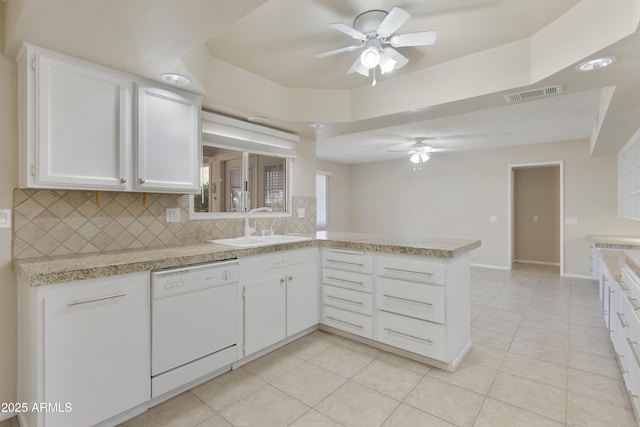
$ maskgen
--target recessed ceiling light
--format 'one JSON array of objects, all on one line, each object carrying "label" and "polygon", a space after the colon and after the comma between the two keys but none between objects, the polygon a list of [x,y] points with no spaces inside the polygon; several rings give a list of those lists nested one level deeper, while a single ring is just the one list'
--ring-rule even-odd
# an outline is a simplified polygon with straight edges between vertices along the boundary
[{"label": "recessed ceiling light", "polygon": [[612,56],[607,57],[599,58],[583,62],[575,68],[579,71],[591,71],[600,69],[608,66],[616,62],[617,58]]},{"label": "recessed ceiling light", "polygon": [[310,126],[315,129],[321,129],[327,126],[325,125],[327,124],[320,122],[313,122],[315,123],[311,123]]},{"label": "recessed ceiling light", "polygon": [[174,73],[165,73],[160,77],[166,82],[173,85],[187,85],[191,82],[189,78],[183,75]]},{"label": "recessed ceiling light", "polygon": [[260,124],[264,124],[268,122],[269,121],[266,117],[258,116],[251,116],[246,119],[250,122]]}]

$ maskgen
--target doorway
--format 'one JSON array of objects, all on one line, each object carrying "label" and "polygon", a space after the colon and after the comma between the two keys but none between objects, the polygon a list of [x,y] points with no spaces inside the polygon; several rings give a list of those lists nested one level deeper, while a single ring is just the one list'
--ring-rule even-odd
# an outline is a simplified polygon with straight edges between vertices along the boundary
[{"label": "doorway", "polygon": [[518,262],[560,266],[560,275],[564,275],[564,250],[563,207],[564,203],[563,162],[554,162],[509,165],[509,204],[508,208],[509,216],[508,226],[509,234],[508,267],[510,270],[514,262]]}]

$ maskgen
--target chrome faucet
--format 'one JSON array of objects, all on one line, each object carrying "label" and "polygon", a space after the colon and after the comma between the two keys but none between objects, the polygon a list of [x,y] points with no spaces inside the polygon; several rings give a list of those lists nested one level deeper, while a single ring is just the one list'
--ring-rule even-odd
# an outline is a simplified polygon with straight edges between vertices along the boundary
[{"label": "chrome faucet", "polygon": [[249,224],[249,218],[252,213],[259,212],[272,212],[272,208],[268,207],[262,207],[258,208],[252,209],[246,213],[244,227],[244,236],[247,237],[251,236],[252,232],[252,230]]}]

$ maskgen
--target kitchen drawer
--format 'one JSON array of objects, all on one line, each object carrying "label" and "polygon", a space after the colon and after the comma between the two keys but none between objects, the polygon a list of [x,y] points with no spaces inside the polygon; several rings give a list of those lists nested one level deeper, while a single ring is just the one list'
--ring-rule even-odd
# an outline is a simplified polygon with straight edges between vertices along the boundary
[{"label": "kitchen drawer", "polygon": [[360,292],[333,286],[323,285],[322,290],[322,302],[327,305],[355,312],[369,315],[373,315],[373,298],[372,294]]},{"label": "kitchen drawer", "polygon": [[344,288],[352,289],[365,292],[372,293],[373,289],[373,277],[370,275],[326,268],[322,268],[322,284],[337,286]]},{"label": "kitchen drawer", "polygon": [[322,324],[329,326],[371,339],[373,339],[373,321],[372,317],[365,315],[351,312],[329,306],[323,305],[322,310]]},{"label": "kitchen drawer", "polygon": [[385,278],[378,278],[376,288],[377,308],[388,311],[438,323],[444,323],[445,291],[443,287]]},{"label": "kitchen drawer", "polygon": [[626,268],[626,267],[622,269],[622,281],[621,285],[623,289],[625,296],[626,294],[631,302],[631,304],[634,308],[640,308],[640,285],[637,280],[635,274]]},{"label": "kitchen drawer", "polygon": [[376,272],[377,276],[424,283],[430,283],[444,285],[446,282],[446,264],[441,262],[426,260],[414,257],[409,258],[405,256],[400,257],[388,256],[378,256],[376,264]]},{"label": "kitchen drawer", "polygon": [[377,313],[377,340],[386,344],[400,348],[441,361],[445,361],[446,350],[445,343],[445,327],[441,325],[380,310]]},{"label": "kitchen drawer", "polygon": [[373,271],[373,256],[365,252],[341,249],[324,248],[322,252],[322,266],[324,267],[348,271],[371,274]]}]

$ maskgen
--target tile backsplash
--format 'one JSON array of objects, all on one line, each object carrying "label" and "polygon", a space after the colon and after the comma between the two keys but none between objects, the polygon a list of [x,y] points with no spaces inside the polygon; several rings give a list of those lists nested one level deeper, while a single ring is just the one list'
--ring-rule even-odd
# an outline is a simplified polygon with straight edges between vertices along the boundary
[{"label": "tile backsplash", "polygon": [[[243,219],[189,220],[189,196],[182,195],[147,193],[145,203],[143,193],[100,192],[98,205],[96,191],[41,190],[15,189],[14,194],[14,224],[13,257],[19,259],[48,256],[69,255],[127,249],[162,247],[201,242],[212,239],[234,237],[243,234]],[[292,216],[280,218],[274,222],[274,229],[278,234],[315,232],[316,202],[315,197],[297,197],[293,196]],[[166,208],[179,208],[181,222],[166,223]],[[273,218],[251,218],[257,230],[270,228]],[[305,218],[297,218],[298,208],[305,208]]]}]

